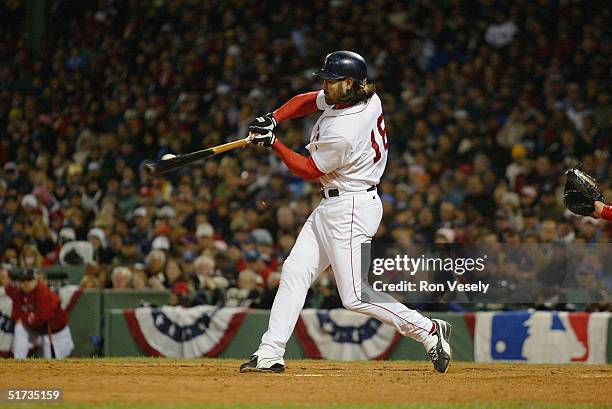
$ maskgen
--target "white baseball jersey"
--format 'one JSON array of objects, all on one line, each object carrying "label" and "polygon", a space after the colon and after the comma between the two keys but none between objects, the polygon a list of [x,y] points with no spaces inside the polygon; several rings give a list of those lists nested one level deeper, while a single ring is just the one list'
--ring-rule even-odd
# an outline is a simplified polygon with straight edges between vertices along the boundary
[{"label": "white baseball jersey", "polygon": [[306,147],[310,152],[314,162],[319,170],[326,174],[319,179],[324,188],[337,188],[343,191],[361,191],[378,184],[386,166],[388,145],[387,141],[381,100],[375,93],[368,101],[343,109],[335,109],[325,102],[323,90],[317,95],[317,106],[324,111],[313,128],[309,143]]}]

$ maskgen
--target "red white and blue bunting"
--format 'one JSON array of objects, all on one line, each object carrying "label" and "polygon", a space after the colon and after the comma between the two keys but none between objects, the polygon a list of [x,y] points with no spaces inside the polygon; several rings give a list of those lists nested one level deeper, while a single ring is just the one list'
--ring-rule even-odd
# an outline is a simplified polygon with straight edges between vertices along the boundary
[{"label": "red white and blue bunting", "polygon": [[214,357],[223,351],[236,334],[245,316],[246,308],[220,308],[213,306],[200,306],[189,308],[164,306],[159,308],[141,308],[124,310],[124,315],[130,331],[137,344],[144,353],[150,356],[161,356],[177,358]]},{"label": "red white and blue bunting", "polygon": [[[12,356],[11,348],[14,330],[14,323],[11,317],[12,315],[12,301],[6,294],[3,287],[0,287],[0,357],[8,358],[8,357]],[[69,285],[59,288],[59,294],[62,307],[69,314],[78,301],[82,293],[82,289],[75,285]]]},{"label": "red white and blue bunting", "polygon": [[394,328],[368,316],[347,310],[342,309],[332,310],[326,310],[304,309],[301,314],[297,324],[295,333],[307,357],[314,359],[322,359],[352,361],[356,360],[387,359],[402,336]]}]

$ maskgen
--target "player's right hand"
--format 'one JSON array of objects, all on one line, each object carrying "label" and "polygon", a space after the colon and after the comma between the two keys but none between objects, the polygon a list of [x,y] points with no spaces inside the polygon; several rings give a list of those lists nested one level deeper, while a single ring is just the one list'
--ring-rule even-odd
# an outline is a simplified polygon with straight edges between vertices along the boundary
[{"label": "player's right hand", "polygon": [[276,119],[272,113],[268,113],[255,119],[249,124],[249,133],[262,134],[266,134],[274,130],[278,123]]},{"label": "player's right hand", "polygon": [[260,146],[268,148],[268,147],[272,147],[276,140],[276,137],[273,132],[269,131],[265,134],[260,134],[254,133],[253,136],[254,136],[251,142],[253,144],[257,146]]}]

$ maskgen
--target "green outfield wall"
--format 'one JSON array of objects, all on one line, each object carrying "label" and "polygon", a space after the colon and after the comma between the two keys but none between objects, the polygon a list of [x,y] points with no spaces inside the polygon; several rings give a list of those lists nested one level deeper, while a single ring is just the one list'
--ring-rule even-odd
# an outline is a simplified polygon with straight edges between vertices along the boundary
[{"label": "green outfield wall", "polygon": [[[135,342],[128,328],[123,312],[125,308],[134,308],[145,305],[158,306],[168,303],[169,295],[168,291],[136,291],[84,290],[70,315],[69,322],[75,343],[74,357],[87,357],[103,355],[115,357],[144,355]],[[258,346],[262,334],[266,331],[269,315],[268,310],[252,310],[247,313],[236,335],[218,357],[225,358],[243,358],[249,356]],[[433,316],[450,322],[453,326],[452,339],[455,359],[463,361],[474,361],[474,342],[464,313],[437,313]],[[408,338],[402,338],[390,354],[389,359],[396,360],[426,360],[427,356],[421,345]],[[304,353],[295,336],[291,336],[287,346],[286,357],[290,359],[305,358]],[[612,364],[612,318],[610,318],[607,336],[607,361]]]},{"label": "green outfield wall", "polygon": [[145,305],[156,306],[164,305],[169,303],[170,293],[166,291],[148,290],[144,291],[134,290],[117,291],[107,290],[84,290],[69,316],[69,323],[75,346],[73,356],[80,357],[88,357],[101,355],[111,338],[105,335],[105,330],[110,326],[106,324],[109,320],[108,314],[112,309],[135,308]]},{"label": "green outfield wall", "polygon": [[84,357],[89,357],[99,355],[99,350],[101,339],[101,334],[102,316],[101,312],[102,294],[99,290],[84,290],[69,315],[69,325],[75,345],[73,356]]}]

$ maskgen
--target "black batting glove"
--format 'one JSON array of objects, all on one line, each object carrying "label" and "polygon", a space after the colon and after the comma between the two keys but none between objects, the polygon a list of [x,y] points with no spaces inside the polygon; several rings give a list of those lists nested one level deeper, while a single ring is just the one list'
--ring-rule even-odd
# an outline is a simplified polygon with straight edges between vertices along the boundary
[{"label": "black batting glove", "polygon": [[254,133],[263,135],[273,131],[278,124],[278,123],[272,112],[264,115],[254,119],[249,125],[249,133]]},{"label": "black batting glove", "polygon": [[265,134],[254,133],[254,137],[251,142],[253,144],[257,146],[260,146],[268,148],[273,146],[272,145],[276,142],[276,137],[273,132],[269,131]]}]

